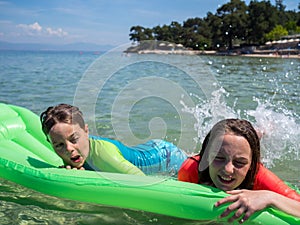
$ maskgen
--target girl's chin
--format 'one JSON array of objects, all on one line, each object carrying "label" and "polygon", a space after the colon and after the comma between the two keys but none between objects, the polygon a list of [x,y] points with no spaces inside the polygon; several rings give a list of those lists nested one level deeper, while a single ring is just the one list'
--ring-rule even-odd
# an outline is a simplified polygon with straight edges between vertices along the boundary
[{"label": "girl's chin", "polygon": [[230,191],[235,189],[230,187],[225,187],[223,186],[218,189],[220,189],[224,191]]}]

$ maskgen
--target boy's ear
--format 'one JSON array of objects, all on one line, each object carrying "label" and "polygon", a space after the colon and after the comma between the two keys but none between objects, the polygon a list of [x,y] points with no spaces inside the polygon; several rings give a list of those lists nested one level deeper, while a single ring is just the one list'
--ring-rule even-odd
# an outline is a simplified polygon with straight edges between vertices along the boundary
[{"label": "boy's ear", "polygon": [[87,134],[89,133],[88,126],[88,124],[85,124],[85,129],[84,129]]}]

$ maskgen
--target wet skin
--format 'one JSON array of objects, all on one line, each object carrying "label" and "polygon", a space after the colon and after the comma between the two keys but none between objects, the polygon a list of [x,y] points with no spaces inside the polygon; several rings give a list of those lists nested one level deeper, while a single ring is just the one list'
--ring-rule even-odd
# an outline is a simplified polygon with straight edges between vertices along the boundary
[{"label": "wet skin", "polygon": [[82,168],[85,161],[89,153],[89,148],[88,129],[87,124],[83,130],[78,124],[56,123],[51,129],[49,133],[49,139],[56,153],[63,159],[64,163],[72,168]]},{"label": "wet skin", "polygon": [[219,137],[214,140],[209,151],[209,162],[211,162],[209,166],[209,173],[211,178],[213,182],[216,187],[225,191],[233,190],[237,188],[244,180],[251,165],[252,155],[249,143],[247,141],[244,137],[231,134],[226,134]]}]

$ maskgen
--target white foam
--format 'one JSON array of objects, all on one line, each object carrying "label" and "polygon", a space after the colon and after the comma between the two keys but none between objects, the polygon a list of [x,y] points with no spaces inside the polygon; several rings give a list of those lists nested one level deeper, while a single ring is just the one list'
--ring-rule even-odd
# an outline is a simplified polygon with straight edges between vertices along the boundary
[{"label": "white foam", "polygon": [[239,100],[238,98],[232,106],[228,106],[224,97],[229,97],[229,94],[222,87],[220,89],[214,92],[211,99],[205,100],[198,98],[199,103],[193,108],[187,107],[182,101],[183,111],[193,114],[197,121],[194,127],[198,135],[196,141],[202,143],[206,135],[215,123],[223,119],[230,118],[236,118],[247,119],[252,123],[254,127],[262,131],[264,135],[261,141],[262,161],[269,168],[273,166],[275,160],[300,160],[300,134],[298,121],[299,121],[300,116],[286,109],[283,104],[279,103],[276,105],[272,104],[270,100],[264,100],[264,101],[254,98],[253,100],[257,102],[257,108],[250,110],[246,110],[242,112],[240,109],[235,109],[235,105]]}]

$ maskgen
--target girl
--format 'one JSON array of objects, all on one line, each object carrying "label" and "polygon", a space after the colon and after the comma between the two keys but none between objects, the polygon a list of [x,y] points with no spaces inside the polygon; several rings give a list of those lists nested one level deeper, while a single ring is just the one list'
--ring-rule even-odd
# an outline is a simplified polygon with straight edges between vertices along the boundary
[{"label": "girl", "polygon": [[225,217],[235,210],[235,214],[227,220],[230,222],[238,218],[241,224],[255,212],[263,209],[269,206],[275,207],[292,215],[300,217],[300,195],[290,188],[274,174],[263,166],[260,161],[260,142],[257,133],[251,124],[247,120],[233,119],[227,119],[219,122],[214,126],[205,138],[200,152],[198,155],[188,158],[182,165],[178,173],[178,180],[195,183],[210,185],[225,191],[231,195],[217,202],[215,205],[217,207],[225,203],[233,202],[220,216]]}]

